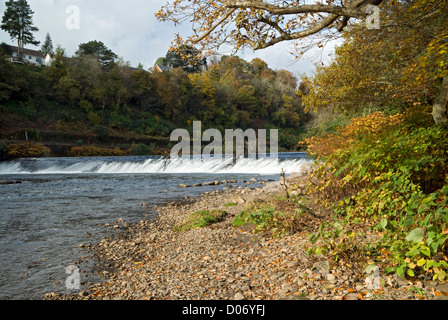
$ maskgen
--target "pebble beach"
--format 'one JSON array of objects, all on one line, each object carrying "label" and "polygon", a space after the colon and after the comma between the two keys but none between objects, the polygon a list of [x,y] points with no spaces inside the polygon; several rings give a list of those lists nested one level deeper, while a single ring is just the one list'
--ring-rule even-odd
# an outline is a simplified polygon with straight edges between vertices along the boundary
[{"label": "pebble beach", "polygon": [[[95,274],[102,280],[94,283],[83,283],[81,291],[69,295],[53,292],[45,294],[45,300],[447,300],[448,284],[434,282],[429,279],[410,280],[379,272],[379,283],[373,287],[371,280],[365,272],[365,267],[330,261],[323,256],[308,255],[305,250],[310,247],[309,233],[316,230],[324,219],[331,219],[330,213],[313,205],[313,215],[303,216],[303,227],[293,233],[275,236],[265,233],[255,232],[250,228],[233,226],[233,220],[248,204],[269,199],[284,192],[283,184],[279,181],[269,183],[257,188],[242,188],[211,192],[195,198],[174,202],[155,208],[157,217],[129,225],[123,219],[110,227],[120,228],[119,232],[94,244],[80,245],[81,249],[92,254],[96,261]],[[204,228],[197,228],[184,232],[174,231],[174,226],[186,220],[191,213],[200,210],[222,210],[227,213],[222,220]],[[287,178],[291,184],[303,184],[306,178],[300,175]]]}]

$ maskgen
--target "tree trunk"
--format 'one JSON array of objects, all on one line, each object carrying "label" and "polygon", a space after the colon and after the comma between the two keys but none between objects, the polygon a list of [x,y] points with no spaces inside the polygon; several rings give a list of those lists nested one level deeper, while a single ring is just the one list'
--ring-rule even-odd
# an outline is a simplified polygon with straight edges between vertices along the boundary
[{"label": "tree trunk", "polygon": [[17,55],[18,53],[18,58],[21,58],[22,57],[21,52],[20,41],[20,37],[18,40],[18,48]]},{"label": "tree trunk", "polygon": [[448,93],[448,76],[444,76],[439,96],[437,97],[434,105],[433,106],[433,110],[432,112],[433,118],[436,124],[446,122],[447,120],[447,115]]}]

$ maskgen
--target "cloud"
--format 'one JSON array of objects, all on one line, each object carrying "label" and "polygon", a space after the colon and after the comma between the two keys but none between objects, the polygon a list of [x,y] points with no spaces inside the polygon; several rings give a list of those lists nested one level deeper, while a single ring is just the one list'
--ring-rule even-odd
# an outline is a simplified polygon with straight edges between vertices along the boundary
[{"label": "cloud", "polygon": [[[134,66],[141,62],[147,68],[152,67],[158,58],[165,55],[176,33],[187,33],[191,26],[187,23],[177,27],[170,23],[157,21],[154,14],[165,4],[166,0],[115,0],[111,1],[103,0],[27,0],[34,12],[33,22],[40,29],[35,35],[36,39],[43,42],[47,33],[51,35],[54,46],[59,45],[65,48],[68,55],[72,55],[77,51],[79,44],[94,40],[101,41],[119,56],[128,61]],[[240,57],[250,60],[256,57],[265,60],[272,69],[287,69],[297,75],[301,73],[311,74],[314,69],[313,62],[308,60],[294,61],[289,53],[291,46],[285,42],[270,48],[255,52],[248,51],[239,53]],[[66,24],[69,15],[65,10],[70,6],[79,7],[80,25],[79,29],[67,29]],[[6,32],[0,31],[0,42],[13,43]],[[0,1],[0,12],[4,12],[6,7],[3,1]]]}]

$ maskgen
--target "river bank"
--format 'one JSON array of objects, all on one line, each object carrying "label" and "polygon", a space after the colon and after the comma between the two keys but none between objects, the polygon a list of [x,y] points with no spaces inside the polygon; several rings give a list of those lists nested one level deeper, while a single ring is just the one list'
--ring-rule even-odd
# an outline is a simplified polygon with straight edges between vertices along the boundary
[{"label": "river bank", "polygon": [[[329,262],[322,256],[310,256],[305,252],[310,245],[308,238],[310,232],[316,231],[322,221],[331,219],[330,213],[312,202],[307,196],[302,196],[300,191],[292,192],[294,198],[306,205],[308,214],[303,214],[293,233],[274,237],[268,232],[254,234],[250,226],[236,227],[232,223],[239,213],[253,203],[276,201],[283,201],[285,189],[280,182],[274,182],[255,189],[240,189],[212,192],[189,200],[172,202],[155,208],[158,214],[156,218],[129,225],[123,219],[115,227],[123,228],[122,232],[104,239],[96,244],[81,247],[92,252],[98,261],[96,273],[105,279],[98,283],[84,284],[80,292],[69,295],[49,293],[44,296],[49,300],[260,300],[420,300],[444,299],[448,291],[448,285],[424,280],[412,282],[393,275],[379,274],[379,285],[372,287],[365,272],[365,266]],[[190,214],[200,210],[221,210],[227,212],[223,219],[206,227],[193,229],[186,232],[173,231],[173,227],[186,220]],[[302,186],[306,183],[307,175],[295,175],[287,179],[289,185]]]}]

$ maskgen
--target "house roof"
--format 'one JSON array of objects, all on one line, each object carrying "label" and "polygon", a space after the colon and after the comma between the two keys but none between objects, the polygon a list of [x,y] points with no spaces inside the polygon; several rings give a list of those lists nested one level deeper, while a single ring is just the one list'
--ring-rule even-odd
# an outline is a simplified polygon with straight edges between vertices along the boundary
[{"label": "house roof", "polygon": [[165,72],[170,70],[170,69],[169,67],[157,64],[156,66],[161,72]]},{"label": "house roof", "polygon": [[[24,48],[26,49],[23,50],[23,54],[26,55],[38,57],[42,58],[46,58],[45,57],[41,51],[38,51]],[[6,45],[12,53],[13,52],[18,53],[17,46]]]}]

